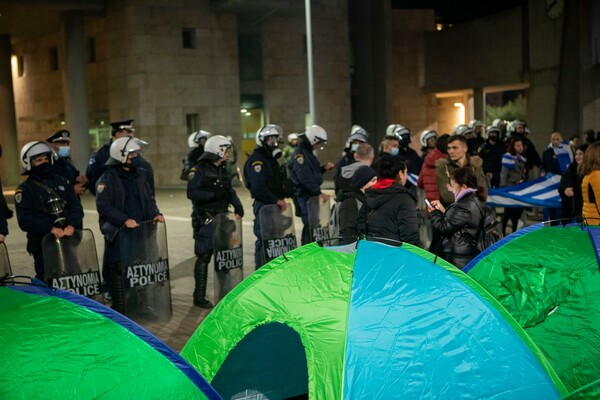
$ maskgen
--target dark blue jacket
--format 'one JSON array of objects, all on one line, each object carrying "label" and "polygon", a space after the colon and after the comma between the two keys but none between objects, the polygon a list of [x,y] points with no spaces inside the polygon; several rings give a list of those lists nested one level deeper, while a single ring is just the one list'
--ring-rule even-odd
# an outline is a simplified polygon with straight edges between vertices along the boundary
[{"label": "dark blue jacket", "polygon": [[187,198],[192,201],[194,211],[198,212],[205,211],[214,214],[227,211],[229,204],[233,205],[236,214],[243,216],[244,212],[242,204],[231,184],[231,180],[223,163],[219,167],[215,166],[211,160],[201,160],[198,164],[191,169],[188,179],[187,190]]},{"label": "dark blue jacket", "polygon": [[[46,202],[50,199],[51,195],[45,188],[35,183],[33,177],[29,177],[20,184],[15,192],[15,203],[18,223],[21,229],[30,235],[42,236],[48,233],[52,230],[56,217],[47,213],[45,209]],[[39,182],[53,190],[57,194],[66,202],[65,208],[63,213],[68,225],[72,226],[76,229],[82,229],[83,211],[82,207],[73,189],[64,177],[52,173],[49,177]]]},{"label": "dark blue jacket", "polygon": [[323,174],[325,170],[313,152],[312,147],[308,141],[304,139],[299,142],[289,163],[290,175],[295,187],[295,195],[299,197],[306,198],[317,196],[321,193],[321,185],[323,182]]},{"label": "dark blue jacket", "polygon": [[[108,168],[105,164],[110,157],[110,147],[112,143],[112,138],[111,141],[105,144],[94,153],[91,156],[86,171],[86,176],[88,179],[88,188],[92,194],[96,195],[96,188],[98,180],[104,171]],[[141,168],[146,169],[147,180],[153,194],[155,190],[153,169],[149,162],[140,157]]]},{"label": "dark blue jacket", "polygon": [[[121,166],[119,165],[107,169],[101,176],[96,185],[96,204],[99,215],[100,227],[104,234],[108,227],[105,222],[109,223],[114,227],[121,228],[127,219],[134,219],[139,223],[150,220],[160,214],[153,193],[147,180],[146,171],[140,168],[133,172],[132,171],[133,179],[123,179],[120,175]],[[134,204],[138,204],[140,208],[136,210],[137,218],[130,211],[129,215],[126,210],[131,209]],[[127,196],[133,192],[136,198]]]},{"label": "dark blue jacket", "polygon": [[77,169],[72,163],[69,158],[59,157],[54,163],[52,167],[52,172],[57,175],[64,177],[69,183],[73,188],[76,183],[76,178],[81,174]]},{"label": "dark blue jacket", "polygon": [[254,152],[250,155],[244,166],[244,177],[249,188],[252,198],[264,204],[276,204],[278,200],[285,198],[283,183],[284,178],[281,172],[281,167],[270,151],[262,146],[255,148]]}]

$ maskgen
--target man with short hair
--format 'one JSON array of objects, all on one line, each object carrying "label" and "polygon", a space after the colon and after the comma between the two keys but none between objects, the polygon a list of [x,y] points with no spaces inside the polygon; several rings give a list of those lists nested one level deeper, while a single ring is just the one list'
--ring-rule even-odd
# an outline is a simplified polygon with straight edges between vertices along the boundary
[{"label": "man with short hair", "polygon": [[454,195],[450,186],[450,178],[454,170],[461,167],[471,167],[477,176],[478,186],[483,187],[487,192],[488,183],[482,168],[483,162],[479,156],[469,156],[467,140],[463,135],[454,135],[449,139],[447,148],[448,152],[448,156],[437,160],[435,164],[436,170],[436,180],[442,204],[446,207],[453,203],[455,199]]},{"label": "man with short hair", "polygon": [[65,129],[61,129],[46,139],[46,141],[50,146],[54,152],[58,155],[58,159],[55,160],[52,169],[53,173],[64,177],[73,188],[77,196],[81,196],[85,193],[88,180],[86,176],[81,175],[79,170],[72,164],[70,157],[70,144],[71,140],[69,131]]},{"label": "man with short hair", "polygon": [[548,172],[556,175],[561,175],[565,173],[568,167],[573,161],[573,155],[570,146],[563,142],[563,136],[558,132],[553,132],[551,136],[551,142],[542,154],[541,170],[540,173],[544,177]]},{"label": "man with short hair", "polygon": [[363,166],[371,166],[374,159],[374,149],[369,143],[359,143],[352,155],[354,161],[342,167],[337,182],[337,193],[343,189],[347,189],[350,185],[354,174],[357,169]]}]

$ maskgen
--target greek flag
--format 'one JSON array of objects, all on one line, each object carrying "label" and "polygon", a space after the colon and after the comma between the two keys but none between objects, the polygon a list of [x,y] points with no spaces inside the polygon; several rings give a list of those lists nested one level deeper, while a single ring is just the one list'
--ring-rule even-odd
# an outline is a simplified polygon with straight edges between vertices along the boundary
[{"label": "greek flag", "polygon": [[411,183],[416,187],[417,187],[418,177],[419,176],[411,173],[408,173],[408,177],[407,180]]},{"label": "greek flag", "polygon": [[555,208],[561,208],[561,203],[560,196],[558,192],[558,188],[561,177],[560,175],[547,174],[546,176],[527,181],[517,185],[506,187],[489,189],[487,204],[492,207],[503,207],[507,208],[514,207],[532,207]]}]

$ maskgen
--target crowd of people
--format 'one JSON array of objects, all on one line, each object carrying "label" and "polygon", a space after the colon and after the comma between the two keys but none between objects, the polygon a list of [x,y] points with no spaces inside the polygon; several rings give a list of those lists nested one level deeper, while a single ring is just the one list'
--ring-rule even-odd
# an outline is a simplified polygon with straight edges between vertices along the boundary
[{"label": "crowd of people", "polygon": [[[567,143],[559,132],[553,132],[547,147],[539,154],[530,139],[527,124],[519,119],[509,123],[496,119],[489,127],[476,120],[457,126],[452,133],[439,135],[432,129],[420,134],[421,155],[411,147],[413,133],[401,124],[390,124],[376,150],[369,142],[369,133],[358,124],[352,127],[338,162],[321,162],[317,156],[329,138],[324,127],[314,125],[299,133],[290,133],[283,147],[283,128],[274,124],[265,125],[256,132],[254,150],[248,157],[238,178],[244,182],[252,198],[255,265],[256,270],[266,262],[260,216],[263,207],[272,206],[285,213],[291,199],[295,213],[303,221],[301,244],[313,241],[309,219],[309,202],[314,198],[326,205],[330,199],[322,190],[324,173],[332,170],[339,227],[338,244],[349,244],[362,237],[392,245],[407,243],[427,249],[462,269],[478,252],[476,245],[480,233],[488,189],[518,185],[532,178],[536,166],[541,176],[560,175],[561,210],[551,210],[550,217],[568,219],[584,217],[592,224],[600,224],[600,145],[589,131],[583,144],[575,134]],[[71,132],[62,129],[41,141],[32,141],[23,146],[20,156],[22,173],[26,178],[15,191],[15,206],[19,227],[27,233],[27,251],[33,256],[36,277],[43,280],[45,271],[42,253],[42,238],[50,233],[58,238],[71,236],[82,227],[83,211],[80,198],[87,190],[95,196],[100,228],[105,242],[102,270],[104,296],[110,301],[120,262],[119,230],[137,228],[144,221],[164,222],[155,200],[153,167],[142,156],[142,148],[148,144],[134,136],[133,119],[111,122],[111,140],[91,155],[85,174],[78,171],[70,161]],[[192,225],[195,255],[193,304],[203,308],[214,307],[206,295],[208,268],[213,252],[214,216],[232,207],[236,218],[244,217],[244,209],[232,182],[231,160],[234,149],[231,138],[200,130],[188,136],[189,153],[183,162],[181,179],[186,181],[188,198],[192,205]],[[501,220],[504,235],[509,225],[516,232],[524,209],[518,206],[503,209]],[[8,234],[7,220],[13,216],[3,196],[0,200],[0,243]],[[426,241],[422,237],[418,210],[424,211],[426,221],[431,230]]]}]

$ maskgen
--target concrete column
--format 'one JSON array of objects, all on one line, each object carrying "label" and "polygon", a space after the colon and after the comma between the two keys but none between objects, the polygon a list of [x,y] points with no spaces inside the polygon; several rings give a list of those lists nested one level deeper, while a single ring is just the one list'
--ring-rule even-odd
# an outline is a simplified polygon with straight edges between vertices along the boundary
[{"label": "concrete column", "polygon": [[0,35],[0,142],[4,153],[0,159],[0,177],[7,186],[16,186],[20,180],[19,150],[18,145],[16,119],[11,68],[11,39],[9,35]]},{"label": "concrete column", "polygon": [[485,122],[485,96],[484,92],[482,88],[473,88],[473,109],[474,113],[473,114],[475,119]]},{"label": "concrete column", "polygon": [[84,172],[90,155],[90,144],[87,101],[86,76],[84,47],[83,13],[79,11],[68,11],[61,14],[62,24],[61,31],[63,46],[63,55],[64,65],[62,69],[63,90],[66,127],[72,134],[71,150],[73,163],[80,171]]}]

